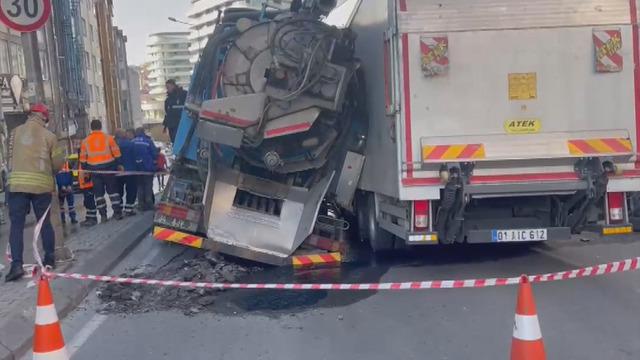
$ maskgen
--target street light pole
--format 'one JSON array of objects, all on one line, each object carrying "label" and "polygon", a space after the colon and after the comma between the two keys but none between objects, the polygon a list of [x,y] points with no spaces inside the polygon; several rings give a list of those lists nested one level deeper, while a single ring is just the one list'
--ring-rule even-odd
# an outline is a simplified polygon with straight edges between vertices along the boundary
[{"label": "street light pole", "polygon": [[197,34],[197,42],[198,48],[200,48],[201,34],[200,30],[197,26],[197,25],[184,21],[178,19],[174,17],[168,17],[168,19],[169,21],[181,24],[187,25],[195,29]]}]

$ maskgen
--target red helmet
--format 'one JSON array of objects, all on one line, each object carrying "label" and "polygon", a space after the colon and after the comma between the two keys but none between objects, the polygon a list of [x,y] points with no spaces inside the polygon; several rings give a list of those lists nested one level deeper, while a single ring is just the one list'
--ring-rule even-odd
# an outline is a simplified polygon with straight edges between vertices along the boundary
[{"label": "red helmet", "polygon": [[48,121],[49,117],[49,111],[48,107],[44,104],[40,103],[36,103],[36,104],[31,105],[31,112],[34,113],[39,113],[43,115]]}]

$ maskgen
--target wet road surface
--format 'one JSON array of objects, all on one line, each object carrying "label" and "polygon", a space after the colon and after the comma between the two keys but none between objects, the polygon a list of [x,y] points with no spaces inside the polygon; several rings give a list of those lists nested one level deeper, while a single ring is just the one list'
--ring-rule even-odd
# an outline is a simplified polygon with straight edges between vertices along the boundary
[{"label": "wet road surface", "polygon": [[[403,292],[329,292],[227,291],[219,294],[209,310],[189,317],[178,311],[164,311],[133,315],[96,313],[101,303],[93,296],[63,322],[67,346],[77,359],[275,359],[499,359],[508,357],[514,316],[516,287],[480,289],[449,289]],[[511,276],[559,271],[640,256],[640,237],[636,235],[622,238],[599,239],[587,243],[576,240],[532,246],[482,246],[451,248],[426,248],[410,253],[398,253],[373,259],[363,256],[355,263],[345,265],[340,271],[327,274],[308,273],[298,278],[291,269],[273,268],[248,275],[247,282],[376,282],[437,280]],[[544,338],[550,359],[640,359],[640,272],[536,285],[534,289]],[[156,242],[148,238],[113,273],[118,274],[128,268],[144,263],[154,267],[195,255],[194,251]]]}]

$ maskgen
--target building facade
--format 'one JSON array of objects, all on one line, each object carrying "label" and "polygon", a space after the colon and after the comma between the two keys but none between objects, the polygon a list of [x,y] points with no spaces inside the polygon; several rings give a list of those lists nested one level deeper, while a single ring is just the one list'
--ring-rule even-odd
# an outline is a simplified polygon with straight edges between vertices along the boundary
[{"label": "building facade", "polygon": [[[15,124],[12,124],[15,112],[19,111],[21,107],[20,101],[16,101],[11,86],[10,81],[14,76],[18,76],[22,79],[26,79],[26,70],[24,56],[20,34],[0,24],[0,86],[2,106],[0,108],[0,169],[6,169],[7,142],[10,128],[15,127]],[[0,189],[2,189],[3,184],[0,184]]]},{"label": "building facade", "polygon": [[87,113],[90,120],[98,119],[105,122],[107,116],[107,112],[105,100],[105,86],[103,72],[102,57],[100,41],[98,34],[98,20],[96,10],[96,3],[100,3],[100,0],[80,0],[80,8],[81,20],[80,29],[83,43],[84,59],[83,63],[85,68],[87,89],[86,93],[88,105]]},{"label": "building facade", "polygon": [[229,7],[243,7],[257,9],[261,9],[265,3],[269,6],[275,8],[287,8],[291,1],[289,0],[191,0],[191,6],[187,16],[190,27],[190,33],[189,37],[190,45],[190,62],[196,63],[209,38],[213,33],[217,21],[219,16],[219,11]]},{"label": "building facade", "polygon": [[79,0],[53,1],[54,11],[53,19],[58,51],[63,55],[55,56],[58,60],[61,112],[60,116],[68,122],[69,137],[83,138],[89,131],[89,98],[88,94],[89,88],[87,81],[88,74],[85,63],[85,38],[83,24],[81,15],[83,3]]},{"label": "building facade", "polygon": [[97,29],[102,60],[102,70],[104,86],[104,96],[106,111],[106,122],[110,131],[123,127],[120,115],[121,109],[121,93],[117,57],[115,34],[113,30],[113,0],[95,0],[95,6],[97,21]]},{"label": "building facade", "polygon": [[150,35],[148,40],[145,69],[145,76],[142,80],[143,86],[148,88],[148,94],[144,94],[143,99],[143,110],[145,114],[145,120],[149,123],[157,123],[162,122],[164,115],[164,109],[163,105],[166,94],[165,84],[167,80],[174,79],[178,85],[188,89],[193,65],[189,61],[190,57],[189,48],[189,32],[164,32]]},{"label": "building facade", "polygon": [[129,68],[127,60],[127,55],[126,48],[127,38],[121,29],[115,27],[113,28],[114,34],[118,80],[118,86],[120,90],[120,116],[121,128],[130,129],[134,128],[131,98],[131,90],[129,76]]},{"label": "building facade", "polygon": [[141,84],[139,67],[134,66],[130,66],[128,69],[129,77],[128,75],[129,81],[128,85],[130,97],[130,102],[132,117],[133,127],[135,128],[142,127],[144,123],[144,114],[142,110]]}]

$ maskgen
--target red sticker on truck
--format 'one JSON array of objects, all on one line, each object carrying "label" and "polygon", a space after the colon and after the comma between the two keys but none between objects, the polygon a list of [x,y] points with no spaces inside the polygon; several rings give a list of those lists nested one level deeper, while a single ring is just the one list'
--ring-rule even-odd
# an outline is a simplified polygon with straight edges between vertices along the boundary
[{"label": "red sticker on truck", "polygon": [[599,29],[593,31],[593,39],[595,47],[596,67],[596,71],[600,73],[613,72],[621,72],[623,69],[623,57],[621,53],[622,47],[622,37],[620,29],[615,29],[603,30]]},{"label": "red sticker on truck", "polygon": [[422,70],[425,76],[431,77],[443,74],[447,72],[449,67],[448,40],[447,36],[422,36],[420,39],[422,66]]}]

